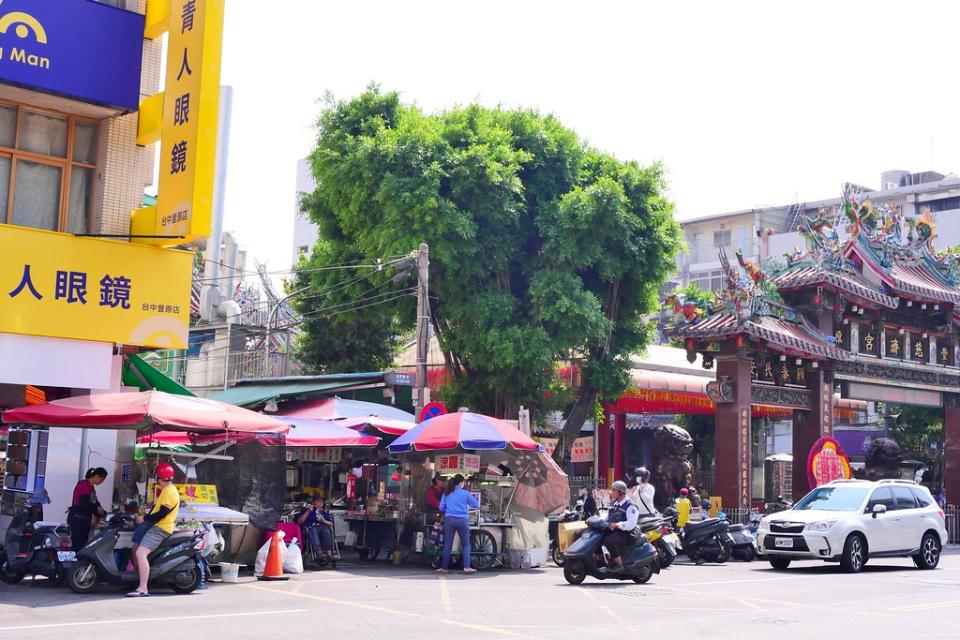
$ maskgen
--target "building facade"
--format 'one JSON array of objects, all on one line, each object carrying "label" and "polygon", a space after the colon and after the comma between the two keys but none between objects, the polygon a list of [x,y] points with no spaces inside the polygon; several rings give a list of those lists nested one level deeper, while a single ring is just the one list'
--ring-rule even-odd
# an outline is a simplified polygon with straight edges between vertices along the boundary
[{"label": "building facade", "polygon": [[302,255],[309,255],[318,237],[318,227],[307,218],[300,208],[300,198],[302,194],[311,193],[317,188],[310,168],[308,159],[302,159],[297,161],[296,194],[292,251],[291,258],[294,266]]}]

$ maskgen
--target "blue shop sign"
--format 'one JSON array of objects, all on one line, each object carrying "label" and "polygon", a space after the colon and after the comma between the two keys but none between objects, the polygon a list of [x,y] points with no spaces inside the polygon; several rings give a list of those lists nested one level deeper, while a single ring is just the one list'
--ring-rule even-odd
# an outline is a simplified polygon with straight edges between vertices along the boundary
[{"label": "blue shop sign", "polygon": [[144,16],[89,0],[0,0],[0,81],[56,94],[92,103],[129,110],[138,109],[144,30]]}]

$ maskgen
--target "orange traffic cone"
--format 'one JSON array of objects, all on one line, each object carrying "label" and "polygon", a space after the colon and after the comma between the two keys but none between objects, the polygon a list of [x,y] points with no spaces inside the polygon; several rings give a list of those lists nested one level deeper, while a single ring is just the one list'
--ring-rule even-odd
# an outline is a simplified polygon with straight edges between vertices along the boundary
[{"label": "orange traffic cone", "polygon": [[262,576],[258,576],[258,580],[271,581],[289,580],[289,577],[283,575],[283,570],[281,552],[283,533],[279,531],[275,531],[272,536],[266,564]]}]

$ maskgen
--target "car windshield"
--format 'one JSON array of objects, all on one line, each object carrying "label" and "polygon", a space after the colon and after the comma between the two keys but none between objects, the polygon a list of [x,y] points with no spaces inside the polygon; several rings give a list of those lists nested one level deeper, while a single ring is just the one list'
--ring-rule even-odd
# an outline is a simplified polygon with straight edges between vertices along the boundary
[{"label": "car windshield", "polygon": [[794,506],[794,510],[855,511],[859,510],[867,493],[867,488],[841,487],[821,487],[808,494]]}]

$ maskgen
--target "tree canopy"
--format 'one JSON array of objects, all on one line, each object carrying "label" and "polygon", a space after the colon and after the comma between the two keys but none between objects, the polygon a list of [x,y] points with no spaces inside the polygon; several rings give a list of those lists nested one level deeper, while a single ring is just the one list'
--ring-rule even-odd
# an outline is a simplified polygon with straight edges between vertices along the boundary
[{"label": "tree canopy", "polygon": [[[656,309],[658,289],[673,267],[680,236],[665,189],[664,167],[622,161],[588,146],[553,117],[525,109],[491,109],[474,104],[431,115],[400,100],[398,94],[372,87],[348,102],[329,99],[318,120],[316,145],[309,159],[318,188],[303,199],[303,209],[320,228],[320,239],[310,259],[299,267],[296,285],[309,286],[314,297],[297,305],[302,313],[322,308],[307,323],[301,351],[318,368],[333,368],[337,362],[372,363],[389,359],[398,334],[414,325],[413,301],[402,296],[411,283],[399,282],[390,268],[369,277],[352,289],[336,289],[344,274],[320,270],[331,263],[389,261],[427,242],[430,247],[430,289],[433,326],[453,381],[445,391],[454,402],[484,412],[513,418],[519,405],[544,408],[557,363],[573,360],[581,367],[582,383],[565,429],[564,441],[572,441],[598,398],[615,396],[627,386],[629,357],[647,345],[651,333],[644,315]],[[326,309],[375,289],[385,302],[356,313],[331,316]]]}]

